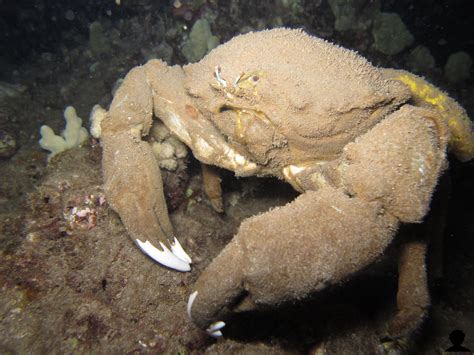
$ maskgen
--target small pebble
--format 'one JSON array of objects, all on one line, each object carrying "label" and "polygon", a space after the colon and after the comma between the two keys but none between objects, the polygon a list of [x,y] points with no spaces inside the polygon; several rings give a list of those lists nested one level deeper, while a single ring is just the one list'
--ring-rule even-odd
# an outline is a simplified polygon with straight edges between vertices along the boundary
[{"label": "small pebble", "polygon": [[73,21],[75,17],[75,15],[73,11],[71,10],[67,10],[65,14],[65,18],[70,21]]}]

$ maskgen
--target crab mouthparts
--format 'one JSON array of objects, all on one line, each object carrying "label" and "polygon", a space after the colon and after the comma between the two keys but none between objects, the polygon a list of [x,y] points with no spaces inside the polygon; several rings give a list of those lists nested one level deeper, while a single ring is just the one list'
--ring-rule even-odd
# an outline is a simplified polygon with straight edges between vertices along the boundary
[{"label": "crab mouthparts", "polygon": [[215,165],[235,172],[241,176],[248,176],[256,174],[259,169],[258,165],[232,147],[216,129],[213,125],[203,120],[201,127],[194,132],[189,132],[187,127],[183,123],[183,119],[175,113],[170,113],[163,121],[167,128],[192,150],[195,157],[199,160],[207,164]]}]

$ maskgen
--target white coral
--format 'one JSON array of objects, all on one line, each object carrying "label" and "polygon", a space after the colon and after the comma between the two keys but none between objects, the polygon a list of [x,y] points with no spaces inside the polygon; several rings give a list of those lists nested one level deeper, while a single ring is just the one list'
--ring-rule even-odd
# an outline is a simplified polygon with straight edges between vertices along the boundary
[{"label": "white coral", "polygon": [[64,116],[66,123],[65,129],[61,133],[61,135],[56,135],[50,127],[46,125],[41,126],[40,130],[41,138],[39,142],[40,146],[44,149],[50,151],[48,157],[48,161],[57,154],[66,150],[80,145],[88,139],[88,131],[82,126],[82,119],[77,116],[76,110],[71,106],[67,106],[64,112]]},{"label": "white coral", "polygon": [[178,160],[187,156],[187,148],[181,141],[172,135],[168,128],[160,121],[157,121],[153,123],[150,134],[154,141],[152,144],[152,150],[157,160],[160,167],[167,170],[172,171],[176,170],[178,166]]},{"label": "white coral", "polygon": [[107,111],[99,105],[97,104],[95,105],[94,105],[91,112],[89,116],[90,126],[90,132],[93,137],[97,139],[99,139],[101,134],[101,124],[102,120],[106,117]]}]

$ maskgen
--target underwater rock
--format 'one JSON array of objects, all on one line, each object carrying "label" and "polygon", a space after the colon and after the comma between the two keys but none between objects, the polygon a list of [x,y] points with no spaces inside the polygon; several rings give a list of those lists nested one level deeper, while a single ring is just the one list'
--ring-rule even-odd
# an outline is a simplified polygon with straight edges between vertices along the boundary
[{"label": "underwater rock", "polygon": [[363,30],[369,28],[372,23],[372,19],[375,13],[379,11],[380,5],[379,1],[355,0],[328,0],[330,7],[335,18],[334,26],[337,31],[341,32],[349,30]]},{"label": "underwater rock", "polygon": [[444,74],[447,80],[453,83],[460,82],[464,80],[469,79],[470,75],[470,71],[472,63],[472,60],[468,53],[462,51],[458,51],[458,52],[451,54],[448,59],[444,69]]},{"label": "underwater rock", "polygon": [[17,149],[17,143],[15,137],[9,132],[5,130],[1,129],[0,130],[0,159],[8,159],[12,157],[15,153]]},{"label": "underwater rock", "polygon": [[147,61],[151,59],[160,59],[164,61],[169,64],[171,64],[172,59],[174,52],[173,47],[165,41],[162,41],[160,44],[154,47],[147,49],[142,49],[141,52],[145,59]]},{"label": "underwater rock", "polygon": [[291,18],[296,19],[304,12],[304,7],[301,0],[278,0],[276,6],[282,8],[285,12],[286,15]]},{"label": "underwater rock", "polygon": [[0,100],[1,100],[7,97],[13,97],[18,96],[23,93],[27,89],[26,86],[15,84],[7,83],[9,82],[0,81]]},{"label": "underwater rock", "polygon": [[188,40],[184,44],[182,49],[182,53],[190,63],[196,62],[200,60],[206,54],[211,50],[219,45],[219,41],[218,37],[214,36],[211,31],[209,22],[205,19],[200,19],[195,22],[192,28]]},{"label": "underwater rock", "polygon": [[416,72],[421,73],[427,72],[435,67],[435,60],[427,47],[419,45],[411,51],[407,60],[407,64],[410,69]]},{"label": "underwater rock", "polygon": [[75,15],[74,11],[70,10],[67,10],[65,14],[64,15],[65,18],[69,21],[73,21],[75,19]]},{"label": "underwater rock", "polygon": [[94,20],[89,26],[89,42],[90,48],[93,54],[97,56],[105,53],[109,51],[111,47],[109,42],[104,33],[104,30],[100,22]]},{"label": "underwater rock", "polygon": [[398,14],[394,13],[380,13],[375,17],[372,32],[374,40],[374,45],[375,49],[384,54],[389,55],[395,55],[403,51],[407,47],[413,43],[414,38],[407,28]]}]

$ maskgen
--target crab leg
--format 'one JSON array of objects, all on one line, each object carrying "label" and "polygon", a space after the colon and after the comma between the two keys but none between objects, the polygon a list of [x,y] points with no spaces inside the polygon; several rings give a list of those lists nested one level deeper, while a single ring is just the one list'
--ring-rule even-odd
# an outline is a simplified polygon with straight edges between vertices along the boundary
[{"label": "crab leg", "polygon": [[163,192],[163,185],[159,168],[150,146],[147,142],[142,141],[142,137],[147,135],[152,123],[152,93],[147,80],[144,67],[138,67],[131,71],[127,76],[116,94],[106,117],[102,123],[103,169],[105,193],[111,206],[119,215],[133,241],[139,246],[142,251],[160,264],[179,271],[189,271],[191,260],[173,235],[173,229],[169,219],[167,208]]},{"label": "crab leg", "polygon": [[388,336],[392,339],[397,339],[408,335],[418,328],[420,324],[424,319],[430,304],[430,298],[428,290],[428,285],[425,260],[427,245],[426,241],[415,241],[406,242],[402,247],[400,252],[398,269],[399,273],[397,300],[398,313],[391,321],[388,328]]},{"label": "crab leg", "polygon": [[[429,214],[427,215],[423,224],[410,226],[406,232],[405,239],[400,248],[398,262],[398,282],[397,305],[398,312],[390,322],[386,335],[386,345],[408,336],[417,329],[427,314],[430,303],[430,297],[428,289],[428,281],[427,268],[433,278],[442,278],[442,261],[443,251],[438,249],[442,249],[442,241],[444,234],[447,212],[445,207],[449,198],[450,186],[449,175],[442,175],[437,190],[433,197]],[[430,259],[425,259],[429,241]],[[432,262],[427,267],[427,261]]]},{"label": "crab leg", "polygon": [[222,197],[221,179],[219,173],[216,167],[205,164],[201,164],[202,170],[203,183],[205,192],[208,197],[212,207],[215,211],[220,213],[224,212],[224,209]]}]

